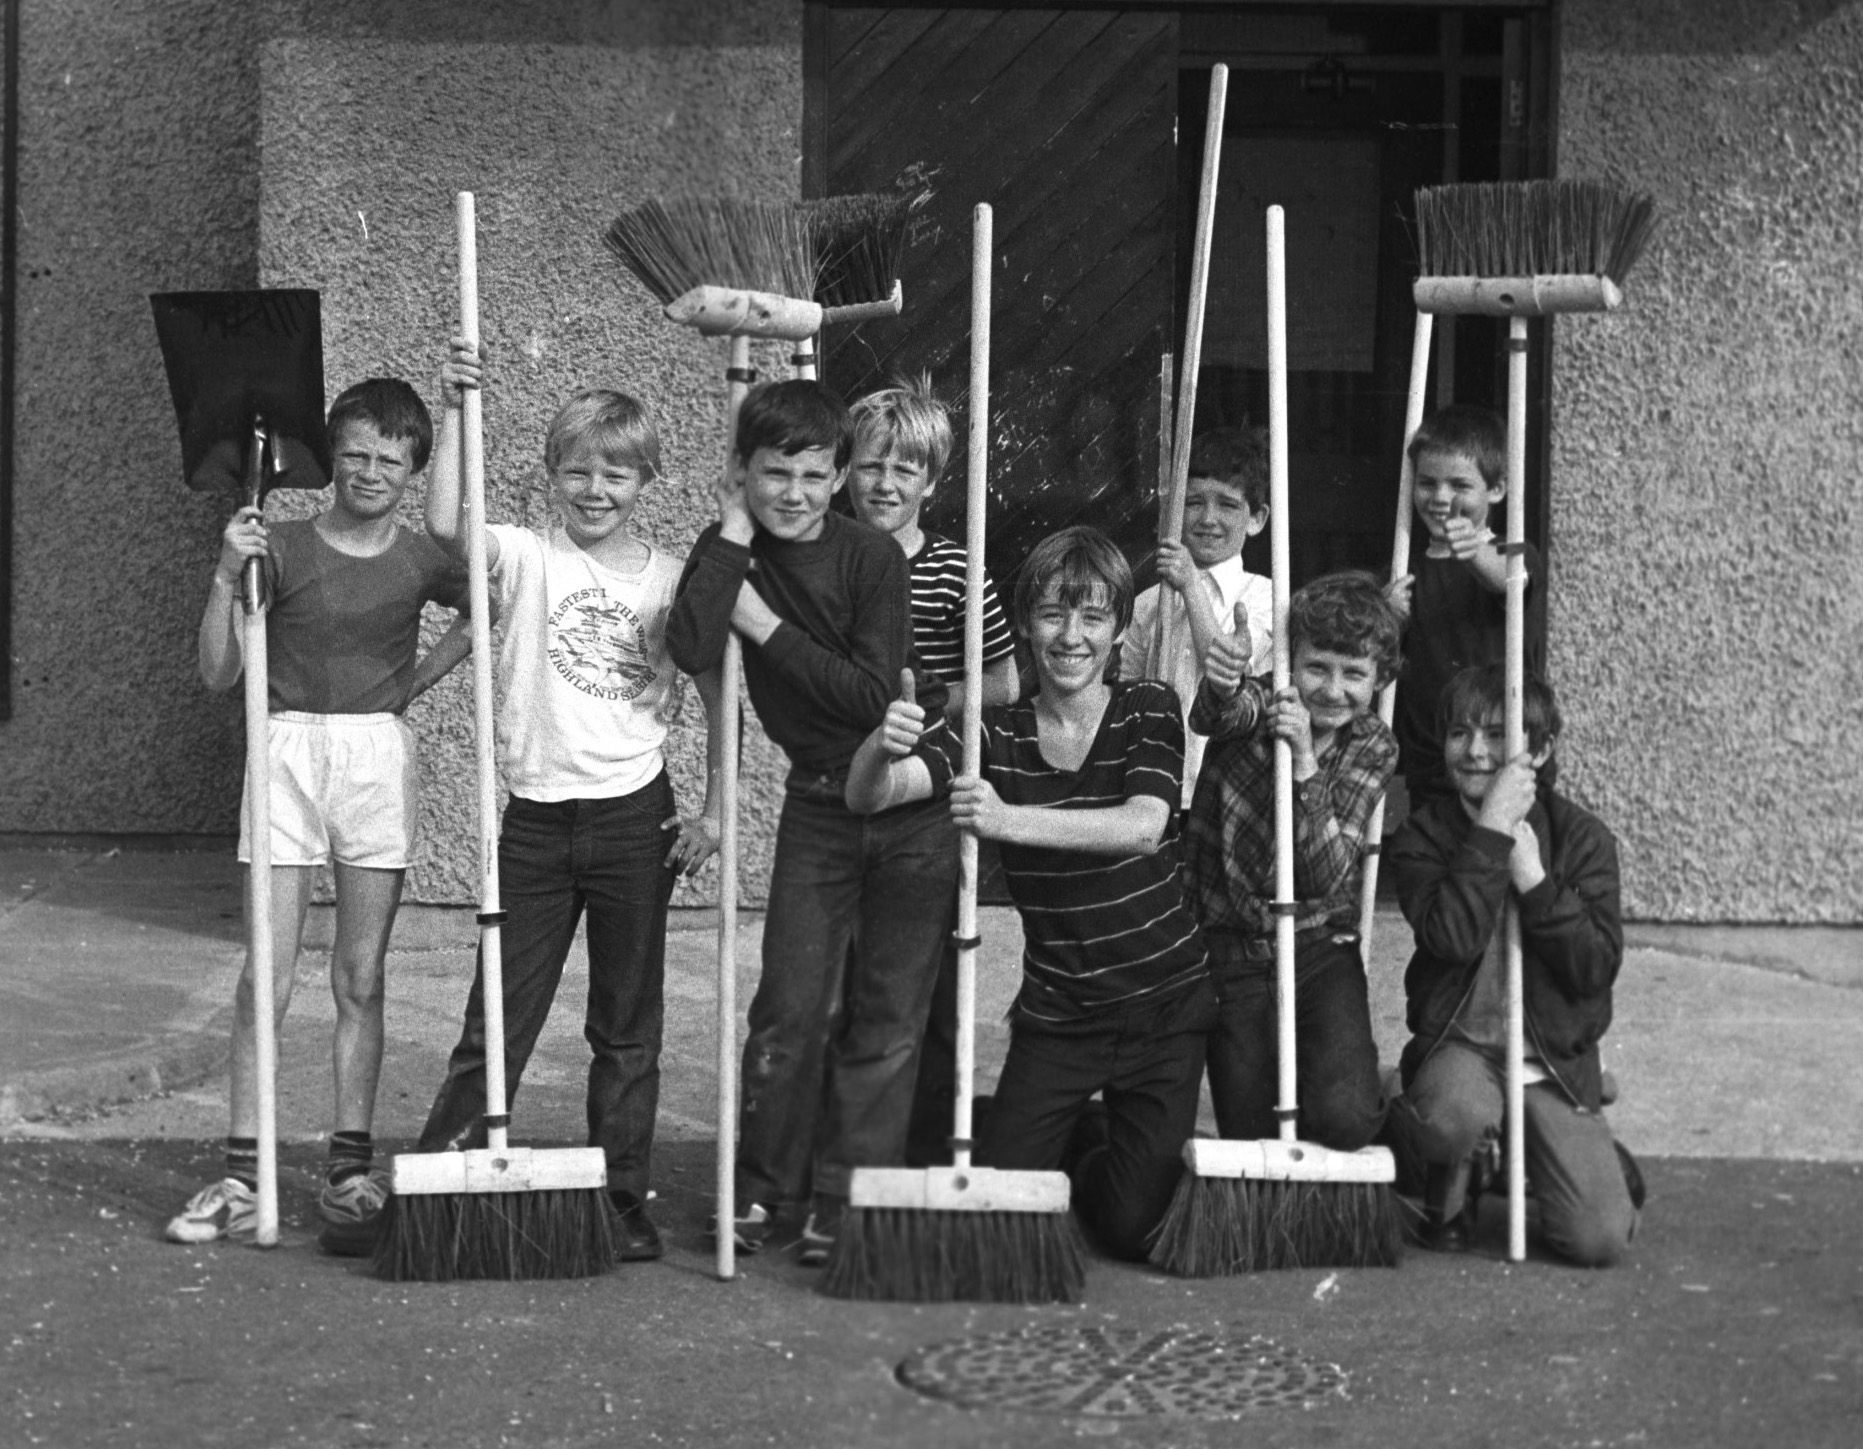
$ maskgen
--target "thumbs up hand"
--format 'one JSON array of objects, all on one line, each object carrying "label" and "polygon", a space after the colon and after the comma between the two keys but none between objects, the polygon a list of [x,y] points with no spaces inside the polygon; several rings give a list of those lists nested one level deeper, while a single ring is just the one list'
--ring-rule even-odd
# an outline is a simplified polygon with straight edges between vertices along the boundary
[{"label": "thumbs up hand", "polygon": [[909,668],[900,670],[900,695],[888,707],[881,726],[882,742],[886,754],[892,758],[904,758],[912,753],[925,729],[925,711],[916,703],[916,686],[913,672]]},{"label": "thumbs up hand", "polygon": [[1231,634],[1218,634],[1212,639],[1204,658],[1204,675],[1224,698],[1233,697],[1248,672],[1253,651],[1246,606],[1238,600],[1234,612],[1235,632]]}]

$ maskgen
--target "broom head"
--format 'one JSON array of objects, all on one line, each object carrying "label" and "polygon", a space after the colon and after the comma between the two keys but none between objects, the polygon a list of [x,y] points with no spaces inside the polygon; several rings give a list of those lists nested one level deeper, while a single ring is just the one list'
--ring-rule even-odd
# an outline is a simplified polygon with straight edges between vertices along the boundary
[{"label": "broom head", "polygon": [[1186,1171],[1154,1237],[1149,1260],[1179,1276],[1202,1277],[1291,1268],[1395,1266],[1404,1236],[1403,1211],[1395,1191],[1395,1161],[1387,1147],[1371,1147],[1348,1153],[1296,1141],[1222,1141],[1194,1139],[1183,1148]]},{"label": "broom head", "polygon": [[1654,202],[1648,194],[1627,192],[1603,183],[1579,180],[1537,180],[1520,182],[1464,183],[1419,189],[1415,199],[1420,276],[1412,288],[1418,309],[1425,312],[1531,316],[1612,309],[1622,303],[1621,281],[1647,247],[1655,226]]},{"label": "broom head", "polygon": [[599,1148],[557,1149],[504,1148],[398,1155],[391,1160],[391,1191],[373,1256],[376,1275],[394,1281],[500,1280],[586,1277],[604,1272],[619,1259],[607,1192],[605,1155]]},{"label": "broom head", "polygon": [[931,198],[929,188],[913,192],[864,193],[824,197],[801,203],[820,268],[814,297],[827,308],[838,309],[882,301],[893,297],[914,214]]},{"label": "broom head", "polygon": [[828,1296],[877,1301],[940,1302],[1070,1303],[1078,1301],[1085,1279],[1084,1247],[1070,1210],[1070,1183],[1065,1173],[998,1170],[965,1166],[920,1170],[859,1168],[853,1173],[848,1206],[836,1233],[820,1289]]}]

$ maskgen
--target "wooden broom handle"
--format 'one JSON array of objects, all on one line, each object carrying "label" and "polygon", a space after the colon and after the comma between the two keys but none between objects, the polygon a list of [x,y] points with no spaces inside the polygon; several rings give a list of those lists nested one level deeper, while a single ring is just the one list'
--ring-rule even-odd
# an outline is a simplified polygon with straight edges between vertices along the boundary
[{"label": "wooden broom handle", "polygon": [[[508,1144],[501,940],[501,904],[497,857],[497,810],[488,560],[485,512],[482,397],[479,388],[462,389],[461,426],[461,509],[465,520],[472,641],[472,667],[480,879],[480,980],[484,1016],[487,1148],[496,1154],[505,1151]],[[475,351],[480,341],[476,246],[476,206],[474,193],[463,191],[456,195],[460,334]]]},{"label": "wooden broom handle", "polygon": [[[1524,721],[1525,630],[1524,608],[1527,583],[1524,553],[1526,504],[1525,477],[1527,378],[1527,320],[1519,315],[1509,320],[1505,612],[1505,677],[1504,722],[1507,756],[1511,760],[1527,748]],[[1506,979],[1506,1070],[1507,1176],[1509,1192],[1509,1260],[1522,1262],[1526,1257],[1523,967],[1518,904],[1510,890],[1504,914]]]},{"label": "wooden broom handle", "polygon": [[[1287,625],[1290,595],[1290,569],[1284,211],[1278,205],[1266,209],[1266,317],[1268,364],[1270,521],[1273,612],[1273,684],[1276,694],[1289,686],[1291,674]],[[1294,999],[1295,964],[1293,784],[1291,746],[1277,736],[1274,741],[1275,929],[1278,1084],[1278,1135],[1283,1142],[1296,1139],[1297,1092]]]},{"label": "wooden broom handle", "polygon": [[[715,1193],[717,1222],[715,1274],[723,1282],[735,1278],[735,1176],[738,1055],[736,985],[740,844],[739,821],[741,707],[740,685],[742,644],[735,630],[728,630],[721,661],[719,728],[724,736],[720,782],[722,816],[720,846],[719,920],[717,939],[717,1140]],[[730,338],[723,465],[728,475],[734,465],[738,414],[750,386],[751,340],[748,334]]]},{"label": "wooden broom handle", "polygon": [[[1433,330],[1433,314],[1418,311],[1415,322],[1400,462],[1397,506],[1389,577],[1393,583],[1407,572],[1411,542],[1414,486],[1414,469],[1409,447],[1421,424],[1427,393],[1428,369]],[[1359,922],[1361,960],[1369,972],[1383,829],[1387,795],[1381,792],[1369,819],[1363,843]],[[1378,701],[1379,718],[1388,729],[1393,724],[1396,683],[1394,679],[1383,686]]]},{"label": "wooden broom handle", "polygon": [[[982,202],[973,209],[969,401],[966,484],[966,550],[964,664],[965,691],[961,719],[962,769],[967,776],[980,774],[983,677],[983,592],[986,530],[993,239],[993,210]],[[957,1011],[955,1040],[954,1167],[960,1171],[970,1167],[972,1152],[977,956],[975,941],[978,937],[979,843],[972,831],[959,832]]]},{"label": "wooden broom handle", "polygon": [[[267,610],[261,559],[252,558],[244,568],[243,654],[248,844],[247,906],[248,960],[252,975],[257,1132],[257,1217],[255,1241],[266,1248],[277,1244],[279,1223],[276,1163],[276,1051],[271,879],[269,716],[269,678]],[[256,509],[262,506],[264,490],[264,458],[267,435],[263,420],[255,418],[248,441],[247,502]]]},{"label": "wooden broom handle", "polygon": [[[1178,380],[1179,397],[1172,428],[1172,463],[1168,490],[1160,505],[1159,541],[1178,540],[1182,530],[1206,306],[1215,205],[1218,185],[1229,67],[1218,62],[1212,71],[1186,323],[1186,333]],[[1175,644],[1175,609],[1170,607],[1168,585],[1160,588],[1155,640],[1156,676],[1170,680],[1170,661]]]}]

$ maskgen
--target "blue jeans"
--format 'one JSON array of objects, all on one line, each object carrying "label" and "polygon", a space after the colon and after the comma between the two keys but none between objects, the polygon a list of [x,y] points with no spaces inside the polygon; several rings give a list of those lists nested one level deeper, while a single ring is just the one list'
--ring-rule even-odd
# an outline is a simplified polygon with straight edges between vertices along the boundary
[{"label": "blue jeans", "polygon": [[[1299,943],[1295,954],[1296,1132],[1301,1140],[1342,1151],[1355,1151],[1370,1143],[1382,1124],[1383,1112],[1376,1046],[1370,1022],[1366,979],[1356,933],[1338,932]],[[1221,1009],[1209,1046],[1209,1076],[1219,1135],[1226,1140],[1262,1140],[1277,1137],[1278,1045],[1272,941],[1241,941],[1210,932],[1208,941]]]},{"label": "blue jeans", "polygon": [[[593,1054],[587,1088],[588,1141],[605,1152],[609,1187],[645,1199],[659,1092],[666,916],[675,875],[664,863],[677,831],[661,828],[676,812],[671,784],[663,771],[653,782],[624,797],[541,802],[510,797],[498,845],[501,903],[508,914],[501,933],[507,1095],[512,1098],[550,1010],[579,921],[587,909],[590,971],[584,1033]],[[485,1057],[482,975],[474,975],[462,1033],[418,1144],[421,1153],[484,1145]]]},{"label": "blue jeans", "polygon": [[1208,982],[1199,981],[1189,989],[1131,1011],[1067,1023],[1049,1023],[1014,1017],[1010,1045],[978,1146],[978,1164],[1011,1171],[1052,1171],[1066,1167],[1087,1102],[1098,1091],[1106,1108],[1106,1141],[1092,1146],[1071,1167],[1074,1207],[1110,1253],[1133,1260],[1145,1257],[1146,1240],[1167,1209],[1183,1170],[1181,1148],[1195,1133],[1206,1042],[1217,1008]]},{"label": "blue jeans", "polygon": [[742,1069],[737,1189],[738,1200],[778,1208],[807,1201],[813,1192],[845,1197],[853,1167],[901,1164],[920,1045],[945,932],[957,859],[956,832],[943,801],[910,805],[868,817],[851,813],[842,802],[843,777],[796,770],[790,776],[778,830],[762,945],[762,973],[750,1008]]}]

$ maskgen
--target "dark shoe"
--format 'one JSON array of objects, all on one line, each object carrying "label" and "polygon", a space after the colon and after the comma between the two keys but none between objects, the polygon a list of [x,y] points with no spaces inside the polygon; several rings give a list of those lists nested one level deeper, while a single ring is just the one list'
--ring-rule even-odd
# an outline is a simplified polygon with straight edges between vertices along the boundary
[{"label": "dark shoe", "polygon": [[798,1242],[798,1260],[804,1267],[818,1267],[826,1265],[846,1210],[846,1199],[817,1193]]},{"label": "dark shoe", "polygon": [[664,1248],[660,1234],[647,1214],[645,1204],[631,1193],[615,1190],[609,1194],[618,1216],[616,1228],[620,1259],[624,1262],[638,1262],[658,1260],[663,1256]]},{"label": "dark shoe", "polygon": [[[775,1216],[771,1209],[754,1202],[743,1206],[741,1213],[733,1219],[733,1238],[736,1252],[747,1256],[756,1254],[767,1241],[775,1226]],[[709,1236],[716,1242],[718,1230],[717,1218],[715,1214],[708,1230]]]},{"label": "dark shoe", "polygon": [[1614,1146],[1633,1208],[1640,1212],[1646,1200],[1646,1185],[1639,1165],[1629,1150],[1620,1142],[1614,1141]]},{"label": "dark shoe", "polygon": [[[1427,1168],[1421,1243],[1428,1250],[1449,1253],[1467,1252],[1473,1236],[1478,1206],[1478,1187],[1466,1163],[1432,1164]],[[1462,1206],[1453,1216],[1446,1213],[1446,1206],[1459,1176],[1466,1177]]]}]

